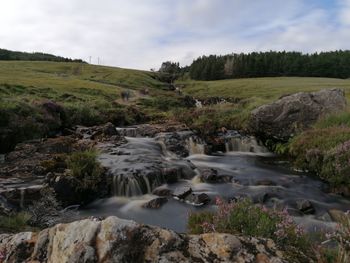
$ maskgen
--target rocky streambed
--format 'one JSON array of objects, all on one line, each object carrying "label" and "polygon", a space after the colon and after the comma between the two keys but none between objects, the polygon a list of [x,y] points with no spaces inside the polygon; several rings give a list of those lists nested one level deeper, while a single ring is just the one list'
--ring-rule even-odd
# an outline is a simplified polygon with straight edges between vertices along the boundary
[{"label": "rocky streambed", "polygon": [[[0,180],[1,208],[2,213],[25,209],[34,201],[42,198],[40,191],[46,185],[54,188],[58,198],[64,206],[81,205],[75,218],[116,216],[144,223],[166,227],[179,232],[186,232],[188,214],[192,211],[216,210],[215,198],[219,196],[227,200],[233,200],[243,197],[251,198],[254,202],[276,209],[285,209],[302,225],[309,231],[317,231],[321,228],[334,228],[333,220],[338,211],[347,211],[350,207],[349,199],[328,193],[326,184],[304,173],[295,171],[264,148],[254,137],[241,135],[234,131],[228,131],[218,136],[223,152],[212,152],[210,147],[193,133],[180,125],[167,127],[146,125],[118,129],[111,124],[89,128],[79,127],[70,135],[52,139],[30,142],[19,145],[14,152],[7,155],[1,166]],[[95,191],[89,191],[89,201],[81,200],[82,194],[74,186],[61,160],[62,155],[91,147],[99,151],[98,160],[104,169],[104,178]]]}]

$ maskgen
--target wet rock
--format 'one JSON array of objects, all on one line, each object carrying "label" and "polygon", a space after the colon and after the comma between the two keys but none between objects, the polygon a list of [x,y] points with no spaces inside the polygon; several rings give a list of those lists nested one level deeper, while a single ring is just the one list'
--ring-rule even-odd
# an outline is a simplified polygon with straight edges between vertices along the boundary
[{"label": "wet rock", "polygon": [[179,135],[179,134],[175,132],[173,133],[167,133],[159,134],[156,139],[157,140],[163,143],[167,151],[169,151],[181,157],[185,157],[189,156],[189,151],[186,146],[186,142],[184,138]]},{"label": "wet rock", "polygon": [[202,182],[211,183],[228,183],[232,181],[232,177],[228,175],[218,175],[218,171],[212,168],[207,168],[209,169],[204,169],[200,170],[200,179]]},{"label": "wet rock", "polygon": [[221,233],[210,233],[199,235],[178,234],[169,230],[137,223],[115,217],[109,217],[101,221],[88,219],[66,224],[60,224],[37,233],[28,232],[11,235],[0,235],[0,250],[4,262],[112,262],[223,262],[239,262],[243,263],[254,262],[268,262],[281,263],[288,262],[281,251],[277,250],[276,246],[272,240],[268,239],[244,237]]},{"label": "wet rock", "polygon": [[270,199],[274,197],[275,197],[277,196],[273,193],[264,192],[256,194],[251,197],[254,203],[261,203],[261,204],[265,203]]},{"label": "wet rock", "polygon": [[164,197],[161,197],[153,199],[142,205],[143,208],[154,209],[158,209],[166,203],[168,202],[168,199]]},{"label": "wet rock", "polygon": [[315,209],[311,202],[310,201],[305,199],[301,199],[296,201],[297,209],[304,214],[311,214],[315,213]]},{"label": "wet rock", "polygon": [[173,194],[174,197],[179,199],[183,199],[187,197],[188,195],[192,193],[192,189],[189,187],[179,187],[181,188],[176,188]]},{"label": "wet rock", "polygon": [[0,195],[10,204],[15,207],[20,208],[26,208],[30,205],[35,201],[39,200],[41,197],[40,191],[43,187],[43,185],[29,185],[29,186],[18,188],[8,188],[4,190],[0,191]]},{"label": "wet rock", "polygon": [[319,119],[323,115],[344,110],[346,106],[346,101],[343,90],[337,89],[325,89],[318,92],[306,93],[302,92],[286,96],[270,104],[263,105],[252,111],[249,124],[251,132],[263,138],[268,138],[286,141],[299,132],[308,128]]},{"label": "wet rock", "polygon": [[164,187],[159,187],[155,189],[154,189],[152,193],[154,195],[160,196],[163,197],[168,197],[173,195],[173,191],[171,189]]},{"label": "wet rock", "polygon": [[213,183],[218,181],[218,171],[212,168],[207,168],[209,169],[204,169],[200,171],[200,177],[201,181],[206,182]]},{"label": "wet rock", "polygon": [[210,197],[206,194],[204,193],[198,194],[192,193],[188,195],[187,195],[184,200],[187,203],[191,204],[195,206],[201,206],[207,204],[211,201]]},{"label": "wet rock", "polygon": [[116,126],[115,126],[110,122],[103,125],[97,126],[88,127],[78,126],[76,129],[76,134],[80,135],[82,138],[100,141],[113,140],[119,140],[124,142],[123,140],[123,136],[118,133]]},{"label": "wet rock", "polygon": [[16,207],[11,204],[0,194],[0,215],[5,215],[7,216],[16,211]]}]

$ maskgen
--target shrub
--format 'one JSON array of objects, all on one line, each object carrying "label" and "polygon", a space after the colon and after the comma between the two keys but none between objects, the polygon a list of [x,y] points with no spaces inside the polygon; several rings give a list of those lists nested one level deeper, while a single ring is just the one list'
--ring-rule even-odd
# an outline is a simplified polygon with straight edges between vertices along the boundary
[{"label": "shrub", "polygon": [[310,247],[308,240],[300,227],[296,225],[286,211],[277,211],[271,210],[259,205],[255,205],[248,199],[244,199],[234,202],[228,203],[219,198],[217,198],[216,202],[218,206],[218,210],[214,213],[209,213],[207,212],[190,214],[188,224],[189,232],[198,234],[212,232],[218,232],[266,238],[272,238],[280,247],[290,251],[294,248],[297,254],[297,249],[302,249],[302,251],[307,251]]},{"label": "shrub", "polygon": [[26,230],[26,229],[28,226],[27,224],[30,218],[30,216],[28,213],[22,212],[14,215],[8,216],[0,216],[0,231],[7,232],[18,232]]},{"label": "shrub", "polygon": [[323,159],[322,166],[320,173],[321,178],[325,179],[335,186],[341,185],[350,186],[350,140],[339,145],[326,153]]},{"label": "shrub", "polygon": [[67,159],[67,166],[71,171],[73,177],[77,180],[79,184],[79,188],[82,190],[89,190],[94,191],[98,190],[98,185],[102,180],[103,169],[100,164],[96,159],[97,155],[96,151],[90,150],[86,150],[88,151],[76,152],[71,154]]}]

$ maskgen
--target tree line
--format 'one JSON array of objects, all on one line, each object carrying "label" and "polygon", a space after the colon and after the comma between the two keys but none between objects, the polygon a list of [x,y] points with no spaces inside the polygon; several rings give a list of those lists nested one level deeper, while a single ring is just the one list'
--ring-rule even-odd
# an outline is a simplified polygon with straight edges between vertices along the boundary
[{"label": "tree line", "polygon": [[4,49],[0,49],[0,60],[12,60],[33,61],[45,61],[66,62],[84,62],[83,60],[79,59],[74,59],[66,58],[59,56],[55,56],[55,55],[37,52],[30,53],[26,52],[12,51]]},{"label": "tree line", "polygon": [[193,61],[189,68],[189,73],[191,78],[197,80],[214,80],[238,78],[261,77],[295,76],[304,77],[313,77],[350,78],[350,51],[340,51],[325,52],[309,54],[304,54],[300,52],[277,52],[273,51],[267,52],[256,52],[245,54],[232,54],[221,56],[212,55],[200,57]]}]

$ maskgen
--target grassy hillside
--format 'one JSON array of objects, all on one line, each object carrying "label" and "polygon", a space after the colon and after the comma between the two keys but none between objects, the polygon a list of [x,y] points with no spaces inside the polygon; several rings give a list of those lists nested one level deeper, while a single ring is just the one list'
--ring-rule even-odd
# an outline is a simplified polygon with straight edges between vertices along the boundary
[{"label": "grassy hillside", "polygon": [[[276,77],[274,78],[271,77],[267,78],[253,78],[228,80],[210,81],[195,81],[179,82],[185,85],[184,92],[199,98],[204,98],[216,96],[225,97],[231,97],[243,99],[248,99],[254,97],[269,101],[273,100],[283,95],[303,91],[316,91],[325,88],[338,87],[350,91],[350,79],[344,80],[345,79],[322,78],[298,77]],[[347,92],[348,98],[350,98],[350,92]]]},{"label": "grassy hillside", "polygon": [[345,89],[347,98],[350,99],[350,80],[335,79],[329,78],[289,77],[278,77],[274,78],[255,78],[213,81],[196,81],[190,80],[177,82],[183,86],[183,93],[201,99],[207,99],[211,97],[233,98],[239,102],[232,104],[215,105],[196,110],[196,112],[179,114],[181,119],[205,135],[207,135],[220,128],[224,127],[233,129],[246,130],[249,117],[251,110],[259,106],[273,101],[284,95],[290,94],[302,91],[316,91],[325,88],[339,87]]},{"label": "grassy hillside", "polygon": [[[171,106],[181,106],[181,98],[167,89],[167,84],[157,80],[157,75],[151,72],[91,65],[80,63],[35,62],[23,61],[0,61],[0,148],[0,152],[9,149],[17,142],[27,139],[42,137],[65,127],[70,127],[76,124],[93,125],[111,121],[119,125],[133,124],[151,119],[164,117]],[[132,98],[126,102],[121,99],[122,90],[129,90]],[[148,89],[148,94],[141,94],[143,89]]]}]

